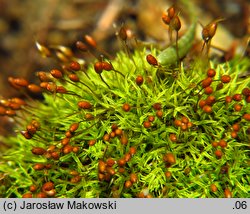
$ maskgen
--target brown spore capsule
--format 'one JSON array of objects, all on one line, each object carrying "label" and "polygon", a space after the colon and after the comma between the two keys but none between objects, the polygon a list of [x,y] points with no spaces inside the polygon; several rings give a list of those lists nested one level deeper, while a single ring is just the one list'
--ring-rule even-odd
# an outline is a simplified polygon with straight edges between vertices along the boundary
[{"label": "brown spore capsule", "polygon": [[103,69],[103,65],[102,62],[99,61],[94,64],[94,70],[97,71],[95,72],[99,74],[102,73]]},{"label": "brown spore capsule", "polygon": [[85,35],[84,38],[88,45],[89,45],[94,48],[98,47],[97,46],[97,44],[93,37],[92,37],[89,35]]},{"label": "brown spore capsule", "polygon": [[36,94],[38,94],[42,92],[42,91],[41,87],[35,84],[29,84],[27,87],[30,92]]},{"label": "brown spore capsule", "polygon": [[74,71],[79,71],[81,69],[81,65],[77,62],[76,61],[72,61],[69,66],[70,69]]},{"label": "brown spore capsule", "polygon": [[57,79],[61,79],[63,76],[62,72],[60,70],[56,69],[52,69],[50,72],[53,77]]},{"label": "brown spore capsule", "polygon": [[146,58],[147,62],[151,65],[156,66],[158,65],[158,61],[157,60],[153,55],[149,54],[146,56]]},{"label": "brown spore capsule", "polygon": [[43,155],[46,151],[46,150],[40,147],[33,147],[32,150],[31,150],[34,155]]},{"label": "brown spore capsule", "polygon": [[102,69],[108,71],[109,71],[113,70],[113,66],[109,63],[104,61],[102,63]]},{"label": "brown spore capsule", "polygon": [[90,104],[88,101],[79,101],[78,103],[78,107],[82,109],[88,109],[92,108],[91,102]]}]

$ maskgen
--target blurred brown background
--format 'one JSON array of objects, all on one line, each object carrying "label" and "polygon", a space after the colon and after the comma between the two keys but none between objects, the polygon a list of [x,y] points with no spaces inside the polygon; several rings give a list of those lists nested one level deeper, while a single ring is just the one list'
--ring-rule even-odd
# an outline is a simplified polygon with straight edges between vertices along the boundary
[{"label": "blurred brown background", "polygon": [[[42,58],[38,52],[35,45],[35,40],[44,45],[53,44],[59,44],[68,46],[75,50],[74,42],[78,39],[82,39],[83,34],[88,34],[93,35],[100,45],[109,52],[114,53],[120,48],[115,37],[115,33],[123,23],[130,27],[138,38],[147,41],[157,40],[161,41],[167,39],[167,34],[166,29],[161,20],[162,12],[174,3],[179,1],[161,0],[157,0],[157,4],[151,0],[38,0],[0,0],[0,98],[4,97],[7,98],[14,95],[18,95],[18,91],[13,90],[9,85],[7,81],[7,76],[12,76],[17,77],[22,76],[30,80],[34,81],[35,77],[35,72],[39,70],[48,70],[53,68],[55,62],[51,59]],[[227,18],[222,24],[224,30],[222,36],[216,35],[218,44],[222,43],[225,48],[225,40],[227,40],[229,45],[234,40],[240,41],[249,36],[249,16],[250,12],[248,0],[192,0],[195,6],[202,23],[206,24],[215,18],[222,17]],[[0,127],[3,122],[3,118],[0,118]]]}]

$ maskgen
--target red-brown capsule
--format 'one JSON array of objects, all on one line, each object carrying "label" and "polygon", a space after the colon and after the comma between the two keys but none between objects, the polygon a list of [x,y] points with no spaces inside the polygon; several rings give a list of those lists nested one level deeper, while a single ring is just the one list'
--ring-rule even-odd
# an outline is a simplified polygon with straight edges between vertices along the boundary
[{"label": "red-brown capsule", "polygon": [[54,190],[54,183],[52,182],[45,182],[47,183],[43,184],[42,189],[43,192],[52,190],[53,188]]},{"label": "red-brown capsule", "polygon": [[26,79],[22,78],[16,78],[15,77],[14,82],[17,86],[26,87],[27,87],[29,83]]},{"label": "red-brown capsule", "polygon": [[212,111],[213,111],[211,106],[207,105],[206,105],[201,109],[206,113],[212,113]]},{"label": "red-brown capsule", "polygon": [[74,123],[70,125],[69,131],[71,132],[75,132],[79,127],[79,123]]},{"label": "red-brown capsule", "polygon": [[199,107],[202,108],[206,105],[206,101],[204,100],[200,100],[199,103]]},{"label": "red-brown capsule", "polygon": [[156,119],[155,118],[153,115],[149,115],[148,117],[148,121],[151,122],[152,122]]},{"label": "red-brown capsule", "polygon": [[35,185],[31,185],[29,189],[31,193],[32,192],[35,192],[37,190],[37,186]]},{"label": "red-brown capsule", "polygon": [[60,158],[60,154],[57,152],[55,151],[51,153],[51,157],[55,160],[58,160]]},{"label": "red-brown capsule", "polygon": [[236,131],[232,131],[231,134],[232,139],[233,138],[237,138],[238,135]]},{"label": "red-brown capsule", "polygon": [[231,103],[232,101],[232,97],[230,96],[226,96],[225,99],[226,104],[227,103]]},{"label": "red-brown capsule", "polygon": [[224,86],[222,82],[218,83],[216,87],[216,91],[217,91],[221,90]]},{"label": "red-brown capsule", "polygon": [[118,170],[119,173],[124,173],[126,171],[124,167],[119,167]]},{"label": "red-brown capsule", "polygon": [[165,174],[166,178],[170,179],[172,175],[173,174],[169,171],[166,171]]},{"label": "red-brown capsule", "polygon": [[89,113],[86,113],[85,115],[85,119],[88,120],[92,120],[94,118],[93,114]]},{"label": "red-brown capsule", "polygon": [[126,145],[127,145],[128,141],[128,139],[126,135],[122,135],[120,139],[121,143],[121,144]]},{"label": "red-brown capsule", "polygon": [[6,110],[7,109],[2,106],[0,106],[0,116],[6,115],[5,114]]},{"label": "red-brown capsule", "polygon": [[26,127],[26,130],[32,135],[34,135],[36,133],[37,129],[34,125],[30,124],[29,123]]},{"label": "red-brown capsule", "polygon": [[16,116],[16,111],[11,109],[7,109],[5,112],[5,115],[10,117],[15,116]]},{"label": "red-brown capsule", "polygon": [[89,146],[93,146],[96,142],[96,140],[92,140],[94,139],[90,140],[89,139],[88,144]]},{"label": "red-brown capsule", "polygon": [[13,110],[19,110],[21,107],[21,105],[13,102],[10,102],[8,106],[10,108]]},{"label": "red-brown capsule", "polygon": [[115,164],[115,160],[111,158],[108,158],[106,161],[107,166],[111,167]]},{"label": "red-brown capsule", "polygon": [[32,135],[26,130],[24,131],[19,132],[27,139],[31,139],[32,137]]},{"label": "red-brown capsule", "polygon": [[103,140],[104,141],[110,141],[110,135],[106,133],[105,135],[104,133]]},{"label": "red-brown capsule", "polygon": [[75,133],[73,133],[68,130],[65,132],[65,134],[66,138],[70,138],[74,136],[72,135]]},{"label": "red-brown capsule", "polygon": [[73,145],[72,150],[74,153],[78,153],[80,149],[78,146],[74,146]]},{"label": "red-brown capsule", "polygon": [[180,16],[175,15],[170,22],[170,24],[171,28],[175,30],[175,31],[179,31],[181,27],[181,23],[179,17]]},{"label": "red-brown capsule", "polygon": [[47,196],[45,192],[39,192],[38,194],[37,192],[36,198],[47,198]]},{"label": "red-brown capsule", "polygon": [[241,111],[242,107],[242,105],[240,104],[236,104],[238,103],[234,104],[234,110],[238,112]]},{"label": "red-brown capsule", "polygon": [[119,159],[117,162],[118,166],[123,167],[126,163],[125,159],[123,158]]},{"label": "red-brown capsule", "polygon": [[30,192],[24,194],[23,193],[22,198],[33,198],[33,197],[32,193],[28,193]]},{"label": "red-brown capsule", "polygon": [[76,44],[77,49],[79,49],[79,50],[84,52],[88,51],[88,49],[87,45],[80,41],[77,41]]},{"label": "red-brown capsule", "polygon": [[187,124],[183,123],[181,125],[181,129],[182,131],[186,131],[188,128]]},{"label": "red-brown capsule", "polygon": [[115,173],[115,170],[111,167],[107,167],[106,170],[112,177]]},{"label": "red-brown capsule", "polygon": [[12,98],[11,97],[10,101],[16,103],[20,105],[26,105],[26,103],[23,99],[16,97]]},{"label": "red-brown capsule", "polygon": [[242,99],[242,98],[241,94],[234,94],[232,98],[233,100],[237,101],[241,101]]},{"label": "red-brown capsule", "polygon": [[229,83],[231,79],[232,78],[228,75],[222,75],[220,79],[222,83]]},{"label": "red-brown capsule", "polygon": [[72,178],[70,180],[71,183],[77,183],[81,181],[81,176],[77,175]]},{"label": "red-brown capsule", "polygon": [[52,80],[51,76],[47,73],[42,71],[38,72],[37,71],[37,75],[41,82],[48,82],[52,81]]},{"label": "red-brown capsule", "polygon": [[249,103],[250,103],[250,96],[247,96],[245,99],[246,102]]},{"label": "red-brown capsule", "polygon": [[136,183],[138,179],[137,174],[133,173],[131,173],[130,176],[130,180],[132,183]]},{"label": "red-brown capsule", "polygon": [[38,130],[39,129],[41,125],[40,124],[37,120],[36,121],[35,119],[31,121],[31,125],[32,125]]},{"label": "red-brown capsule", "polygon": [[105,175],[102,173],[98,173],[98,179],[99,181],[103,181],[105,179]]},{"label": "red-brown capsule", "polygon": [[170,18],[171,20],[175,15],[175,10],[174,6],[172,6],[168,8],[167,11],[168,15]]},{"label": "red-brown capsule", "polygon": [[161,110],[162,106],[161,107],[161,103],[154,103],[153,106],[154,109],[157,110]]},{"label": "red-brown capsule", "polygon": [[205,88],[209,86],[210,86],[211,82],[212,84],[213,79],[210,77],[205,78],[202,82],[202,87]]},{"label": "red-brown capsule", "polygon": [[174,121],[174,125],[178,127],[180,127],[182,124],[181,120],[175,119]]},{"label": "red-brown capsule", "polygon": [[214,148],[218,147],[218,142],[213,141],[211,144]]},{"label": "red-brown capsule", "polygon": [[33,168],[35,170],[41,170],[45,168],[45,165],[40,163],[38,163],[34,165]]},{"label": "red-brown capsule", "polygon": [[123,158],[125,158],[123,159],[127,162],[129,162],[131,158],[131,154],[130,153],[126,153]]},{"label": "red-brown capsule", "polygon": [[114,138],[116,136],[115,131],[112,131],[110,134],[110,138]]},{"label": "red-brown capsule", "polygon": [[88,44],[89,45],[93,47],[94,48],[98,47],[97,46],[97,45],[96,41],[93,39],[94,38],[89,35],[85,35],[84,38],[85,40]]},{"label": "red-brown capsule", "polygon": [[204,93],[208,95],[213,93],[213,88],[210,86],[209,86],[204,89]]},{"label": "red-brown capsule", "polygon": [[222,140],[219,141],[219,146],[222,148],[226,148],[227,146],[227,142],[226,141],[222,139]]},{"label": "red-brown capsule", "polygon": [[216,32],[217,26],[217,22],[213,22],[209,24],[204,27],[202,31],[202,37],[205,42],[207,42],[212,39]]},{"label": "red-brown capsule", "polygon": [[156,66],[158,65],[158,61],[157,60],[153,55],[149,54],[146,56],[146,58],[147,62],[151,65]]},{"label": "red-brown capsule", "polygon": [[136,148],[134,147],[130,147],[129,152],[131,155],[132,157],[136,152]]},{"label": "red-brown capsule", "polygon": [[240,130],[240,126],[239,123],[236,123],[232,125],[232,129],[237,132]]},{"label": "red-brown capsule", "polygon": [[50,72],[53,77],[57,79],[61,79],[63,76],[62,72],[60,70],[56,69],[52,69]]},{"label": "red-brown capsule", "polygon": [[21,87],[22,86],[18,86],[14,81],[14,78],[12,77],[8,77],[8,81],[12,87],[16,89],[20,89]]},{"label": "red-brown capsule", "polygon": [[68,77],[71,81],[75,82],[79,82],[80,80],[78,76],[79,75],[73,74],[69,74]]},{"label": "red-brown capsule", "polygon": [[186,124],[190,121],[189,120],[187,117],[183,116],[182,115],[181,122]]},{"label": "red-brown capsule", "polygon": [[118,127],[115,131],[116,136],[121,136],[123,133],[123,131],[119,128]]},{"label": "red-brown capsule", "polygon": [[97,74],[98,72],[98,74],[102,73],[103,69],[103,65],[102,62],[99,61],[94,64],[94,68]]},{"label": "red-brown capsule", "polygon": [[78,107],[82,109],[88,109],[92,108],[92,105],[87,101],[79,101],[78,103]]},{"label": "red-brown capsule", "polygon": [[99,159],[98,168],[99,172],[104,173],[106,170],[106,163],[104,161],[100,160]]},{"label": "red-brown capsule", "polygon": [[210,187],[210,188],[212,192],[216,192],[217,190],[217,186],[215,184],[211,184]]},{"label": "red-brown capsule", "polygon": [[136,77],[136,83],[139,87],[140,86],[143,84],[144,80],[143,76],[139,75]]},{"label": "red-brown capsule", "polygon": [[163,13],[162,17],[162,21],[167,25],[169,25],[171,20],[169,16],[165,13]]},{"label": "red-brown capsule", "polygon": [[81,66],[78,62],[74,61],[70,63],[69,68],[74,71],[79,71],[81,68]]},{"label": "red-brown capsule", "polygon": [[176,134],[173,134],[173,133],[169,135],[170,140],[173,142],[177,142],[177,138]]},{"label": "red-brown capsule", "polygon": [[27,87],[30,92],[36,94],[38,94],[42,92],[41,87],[35,84],[29,84]]},{"label": "red-brown capsule", "polygon": [[250,89],[249,88],[245,88],[242,90],[242,94],[245,96],[250,96]]},{"label": "red-brown capsule", "polygon": [[60,93],[63,94],[67,93],[67,89],[62,86],[57,86],[56,89],[56,93]]},{"label": "red-brown capsule", "polygon": [[108,71],[114,70],[113,69],[113,68],[112,64],[111,64],[107,62],[103,61],[102,64],[102,69]]},{"label": "red-brown capsule", "polygon": [[156,115],[158,118],[162,118],[163,116],[163,111],[159,110],[156,111]]},{"label": "red-brown capsule", "polygon": [[229,188],[227,188],[224,190],[224,194],[225,198],[232,198],[232,193]]},{"label": "red-brown capsule", "polygon": [[72,152],[72,146],[68,144],[66,145],[62,148],[62,152],[65,154],[70,154],[68,153]]},{"label": "red-brown capsule", "polygon": [[114,131],[117,129],[118,129],[118,125],[116,124],[112,124],[111,128],[113,132]]},{"label": "red-brown capsule", "polygon": [[132,182],[129,180],[125,181],[125,185],[124,183],[125,188],[130,188],[132,186]]},{"label": "red-brown capsule", "polygon": [[219,160],[221,158],[223,154],[221,150],[217,150],[215,151],[215,155]]},{"label": "red-brown capsule", "polygon": [[150,128],[151,127],[151,123],[149,121],[145,121],[143,124],[144,127],[146,128]]},{"label": "red-brown capsule", "polygon": [[50,82],[41,82],[40,85],[41,88],[46,89],[49,83]]},{"label": "red-brown capsule", "polygon": [[34,155],[43,155],[46,151],[46,150],[40,147],[33,147],[32,150],[31,150]]},{"label": "red-brown capsule", "polygon": [[118,34],[121,40],[126,41],[127,39],[127,31],[125,27],[123,26],[122,26],[119,31],[119,34]]},{"label": "red-brown capsule", "polygon": [[55,93],[57,89],[57,85],[55,83],[51,82],[50,81],[47,85],[46,89],[50,92],[53,93]]},{"label": "red-brown capsule", "polygon": [[216,101],[216,99],[213,95],[209,95],[206,100],[206,105],[212,106]]},{"label": "red-brown capsule", "polygon": [[131,108],[129,104],[128,103],[124,103],[122,107],[122,109],[126,112],[130,111]]},{"label": "red-brown capsule", "polygon": [[171,165],[176,163],[176,161],[175,157],[172,153],[168,153],[164,155],[163,160],[168,163],[171,164]]},{"label": "red-brown capsule", "polygon": [[207,76],[212,78],[213,77],[216,75],[216,71],[213,69],[208,69],[207,72]]},{"label": "red-brown capsule", "polygon": [[52,197],[54,197],[56,195],[56,191],[57,190],[53,189],[45,192],[47,196]]},{"label": "red-brown capsule", "polygon": [[243,116],[243,120],[244,119],[248,121],[250,121],[250,114],[249,113],[245,113]]}]

